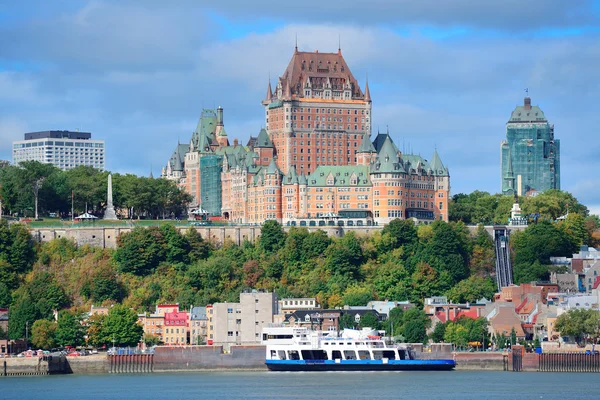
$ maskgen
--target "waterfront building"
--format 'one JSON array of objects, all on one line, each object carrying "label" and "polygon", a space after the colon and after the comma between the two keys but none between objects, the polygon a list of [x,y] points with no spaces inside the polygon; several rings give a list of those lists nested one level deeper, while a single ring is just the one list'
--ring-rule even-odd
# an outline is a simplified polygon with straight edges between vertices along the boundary
[{"label": "waterfront building", "polygon": [[309,310],[320,309],[320,305],[317,304],[316,298],[284,298],[279,301],[279,309],[282,314],[286,313],[290,313],[299,310]]},{"label": "waterfront building", "polygon": [[208,324],[207,311],[206,307],[192,307],[190,313],[190,321],[189,325],[190,339],[190,344],[195,345],[206,344],[208,335]]},{"label": "waterfront building", "polygon": [[262,328],[274,322],[273,318],[278,312],[278,300],[277,293],[260,290],[248,290],[240,293],[240,301],[236,303],[215,303],[207,307],[208,325],[209,323],[207,344],[222,346],[228,348],[233,345],[251,345],[260,344]]},{"label": "waterfront building", "polygon": [[524,196],[529,193],[541,192],[550,189],[560,189],[560,141],[554,137],[554,125],[549,123],[543,111],[537,106],[531,106],[531,97],[525,97],[523,106],[517,106],[512,113],[510,118],[506,125],[506,139],[501,144],[501,178],[502,182],[501,189],[503,194]]},{"label": "waterfront building", "polygon": [[173,312],[166,312],[164,315],[164,331],[162,339],[165,345],[184,345],[189,343],[188,333],[189,323],[189,313],[181,311],[177,311]]},{"label": "waterfront building", "polygon": [[36,161],[51,164],[63,170],[68,170],[82,165],[86,166],[90,166],[102,171],[105,169],[105,142],[102,140],[92,140],[91,133],[87,132],[55,131],[44,131],[38,132],[26,133],[23,140],[13,142],[13,164],[17,164],[23,161]]}]

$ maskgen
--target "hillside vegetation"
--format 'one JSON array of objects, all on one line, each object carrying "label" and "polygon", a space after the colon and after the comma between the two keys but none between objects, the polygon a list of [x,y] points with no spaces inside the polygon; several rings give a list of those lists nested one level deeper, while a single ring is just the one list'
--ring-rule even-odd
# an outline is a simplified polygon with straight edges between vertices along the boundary
[{"label": "hillside vegetation", "polygon": [[[116,250],[78,246],[64,238],[41,244],[34,244],[24,226],[0,222],[0,306],[11,306],[10,337],[24,337],[26,325],[40,319],[50,319],[54,310],[69,309],[78,312],[88,311],[91,304],[120,303],[139,312],[148,311],[160,302],[176,302],[185,307],[223,301],[237,301],[240,291],[246,288],[260,288],[276,291],[280,297],[297,296],[317,298],[322,307],[338,307],[344,305],[363,305],[374,299],[404,301],[421,304],[425,297],[445,294],[454,302],[472,302],[482,297],[490,298],[495,291],[493,242],[481,225],[472,235],[462,222],[440,222],[416,227],[411,221],[394,220],[381,231],[367,237],[358,237],[352,232],[339,239],[331,239],[322,231],[309,232],[303,228],[292,228],[287,234],[277,222],[265,223],[256,243],[245,242],[240,247],[229,242],[218,247],[202,238],[193,228],[180,232],[172,225],[135,229],[120,236]],[[549,278],[549,256],[569,256],[582,242],[590,239],[584,218],[572,212],[565,221],[558,223],[540,222],[513,236],[516,282]]]}]

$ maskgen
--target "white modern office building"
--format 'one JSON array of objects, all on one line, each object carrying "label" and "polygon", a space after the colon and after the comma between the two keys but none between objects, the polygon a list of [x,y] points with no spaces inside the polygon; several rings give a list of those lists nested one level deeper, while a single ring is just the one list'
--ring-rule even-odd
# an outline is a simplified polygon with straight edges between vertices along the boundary
[{"label": "white modern office building", "polygon": [[34,160],[39,162],[52,164],[63,170],[68,170],[81,165],[91,166],[102,171],[105,169],[105,144],[103,140],[91,140],[91,133],[85,132],[57,131],[45,131],[41,132],[26,133],[23,140],[13,142],[13,164],[16,165],[23,161]]}]

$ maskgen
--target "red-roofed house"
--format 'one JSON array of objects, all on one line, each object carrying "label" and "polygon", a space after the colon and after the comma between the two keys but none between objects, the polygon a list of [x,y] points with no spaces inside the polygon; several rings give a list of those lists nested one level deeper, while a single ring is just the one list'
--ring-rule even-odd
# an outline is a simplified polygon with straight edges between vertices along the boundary
[{"label": "red-roofed house", "polygon": [[164,314],[164,329],[163,340],[166,345],[184,345],[189,343],[188,337],[189,319],[189,313],[179,311],[177,312],[168,312]]}]

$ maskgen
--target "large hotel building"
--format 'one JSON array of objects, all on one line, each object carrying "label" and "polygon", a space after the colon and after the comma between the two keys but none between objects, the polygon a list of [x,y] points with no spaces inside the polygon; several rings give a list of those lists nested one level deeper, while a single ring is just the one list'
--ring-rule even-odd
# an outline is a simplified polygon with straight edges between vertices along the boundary
[{"label": "large hotel building", "polygon": [[105,144],[103,140],[92,140],[91,133],[87,132],[57,131],[43,131],[39,132],[26,133],[23,140],[13,142],[13,164],[17,164],[23,161],[36,161],[51,164],[63,170],[68,170],[81,165],[90,166],[103,171],[105,167]]},{"label": "large hotel building", "polygon": [[236,140],[230,143],[224,126],[223,109],[203,110],[197,127],[188,145],[179,143],[162,173],[163,177],[174,180],[193,196],[195,205],[209,215],[236,223],[260,224],[267,220],[275,220],[287,225],[316,226],[326,224],[384,224],[395,218],[412,218],[423,224],[438,219],[448,221],[449,173],[435,150],[430,161],[418,155],[401,153],[388,133],[379,133],[371,140],[372,101],[367,81],[363,90],[352,74],[341,53],[301,52],[296,48],[289,64],[273,90],[270,81],[264,101],[266,128],[244,146]]}]

